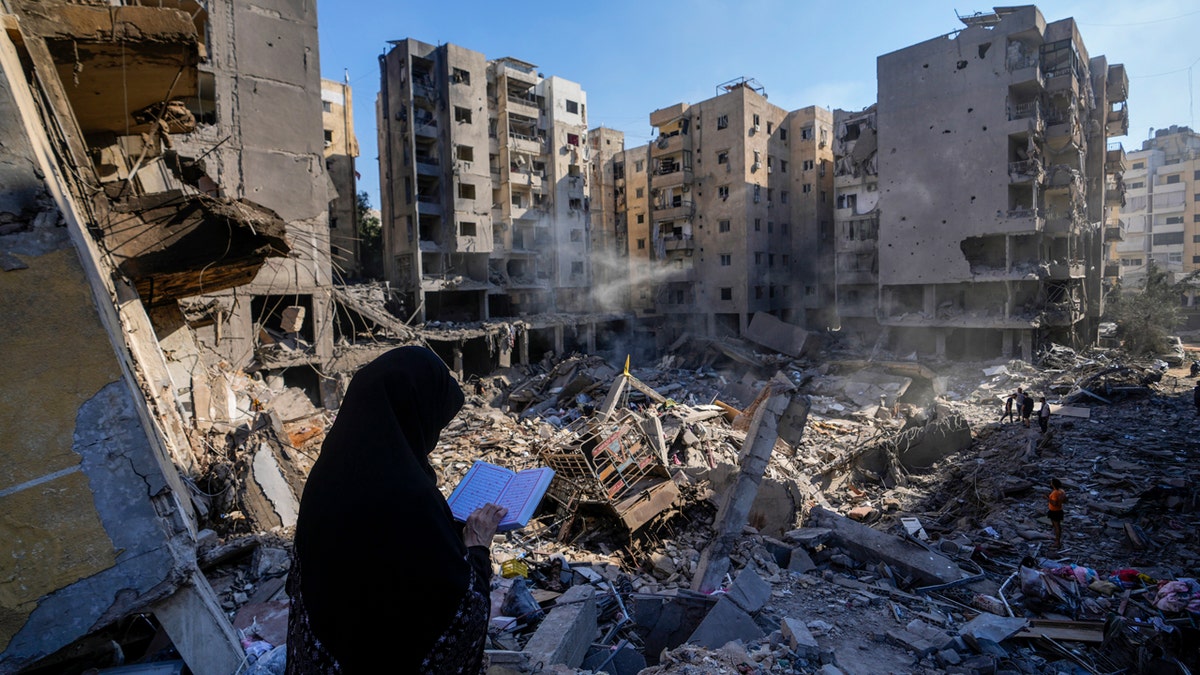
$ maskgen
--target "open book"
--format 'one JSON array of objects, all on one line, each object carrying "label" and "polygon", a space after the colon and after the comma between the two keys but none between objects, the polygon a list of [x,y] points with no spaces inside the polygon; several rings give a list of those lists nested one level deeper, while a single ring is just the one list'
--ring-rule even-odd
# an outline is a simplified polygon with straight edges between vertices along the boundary
[{"label": "open book", "polygon": [[447,500],[456,521],[465,521],[472,512],[489,502],[506,508],[508,512],[499,524],[498,531],[504,532],[524,527],[534,514],[555,473],[553,469],[546,467],[531,468],[518,472],[477,459]]}]

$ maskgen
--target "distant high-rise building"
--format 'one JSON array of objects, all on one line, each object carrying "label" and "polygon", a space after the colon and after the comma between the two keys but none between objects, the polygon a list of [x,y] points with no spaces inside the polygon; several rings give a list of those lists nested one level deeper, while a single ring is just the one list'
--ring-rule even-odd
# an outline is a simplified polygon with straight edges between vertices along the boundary
[{"label": "distant high-rise building", "polygon": [[1102,310],[1106,208],[1121,202],[1115,178],[1124,156],[1119,146],[1108,152],[1108,137],[1127,133],[1127,79],[1123,66],[1109,65],[1103,56],[1089,57],[1073,18],[1047,23],[1036,6],[1002,7],[962,19],[967,27],[948,38],[943,36],[884,55],[878,58],[879,282],[881,293],[880,320],[886,331],[884,342],[894,349],[959,357],[986,357],[1015,354],[1031,360],[1035,348],[1048,341],[1080,346],[1093,343]]},{"label": "distant high-rise building", "polygon": [[397,41],[381,60],[382,82],[377,108],[381,172],[381,203],[385,274],[418,320],[479,320],[493,317],[557,311],[577,312],[591,310],[591,287],[588,185],[590,158],[587,136],[586,96],[579,84],[557,77],[544,77],[534,65],[509,57],[488,61],[483,54],[451,44],[436,46],[408,39]]},{"label": "distant high-rise building", "polygon": [[1127,288],[1138,289],[1145,283],[1147,265],[1153,261],[1159,269],[1169,272],[1174,280],[1200,269],[1200,135],[1184,125],[1156,131],[1153,137],[1143,142],[1141,149],[1128,154],[1128,168],[1123,177],[1127,194],[1119,216],[1124,238],[1116,247],[1122,271],[1122,285]]},{"label": "distant high-rise building", "polygon": [[330,250],[335,279],[354,278],[363,272],[357,214],[357,182],[356,159],[359,155],[358,141],[354,132],[351,89],[348,83],[322,79],[321,92],[325,164],[332,186],[336,191],[329,206]]}]

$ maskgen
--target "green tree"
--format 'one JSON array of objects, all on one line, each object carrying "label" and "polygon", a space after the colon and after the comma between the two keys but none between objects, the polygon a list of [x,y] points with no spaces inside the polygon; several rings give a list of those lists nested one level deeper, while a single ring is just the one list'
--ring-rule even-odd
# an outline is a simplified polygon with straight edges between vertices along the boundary
[{"label": "green tree", "polygon": [[364,190],[357,193],[356,206],[356,212],[360,242],[360,253],[362,260],[364,276],[375,278],[382,277],[382,229],[380,220],[371,207],[369,194]]},{"label": "green tree", "polygon": [[1192,285],[1197,275],[1193,273],[1178,282],[1172,282],[1170,272],[1162,269],[1150,259],[1144,286],[1138,291],[1117,291],[1111,296],[1106,312],[1107,317],[1117,324],[1118,334],[1126,350],[1135,355],[1154,355],[1161,351],[1165,340],[1182,322],[1181,301],[1182,293]]}]

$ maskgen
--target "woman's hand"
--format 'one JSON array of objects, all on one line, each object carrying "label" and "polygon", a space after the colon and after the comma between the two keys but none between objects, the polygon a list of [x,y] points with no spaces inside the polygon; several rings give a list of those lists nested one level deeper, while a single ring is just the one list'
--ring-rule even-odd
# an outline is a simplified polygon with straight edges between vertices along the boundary
[{"label": "woman's hand", "polygon": [[464,543],[468,546],[481,546],[490,547],[493,538],[497,530],[498,524],[507,512],[506,508],[490,503],[477,509],[469,515],[465,523],[463,534]]}]

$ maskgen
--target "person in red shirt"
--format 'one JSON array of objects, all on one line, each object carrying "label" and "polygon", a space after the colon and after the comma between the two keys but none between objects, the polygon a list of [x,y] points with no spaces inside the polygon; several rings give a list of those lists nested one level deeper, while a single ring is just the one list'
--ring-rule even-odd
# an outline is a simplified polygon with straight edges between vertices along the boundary
[{"label": "person in red shirt", "polygon": [[1049,495],[1048,500],[1048,511],[1047,515],[1051,522],[1055,538],[1054,547],[1057,548],[1061,546],[1062,530],[1062,523],[1064,515],[1063,508],[1067,501],[1067,498],[1060,479],[1054,478],[1051,482],[1052,490]]}]

